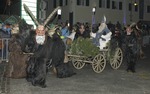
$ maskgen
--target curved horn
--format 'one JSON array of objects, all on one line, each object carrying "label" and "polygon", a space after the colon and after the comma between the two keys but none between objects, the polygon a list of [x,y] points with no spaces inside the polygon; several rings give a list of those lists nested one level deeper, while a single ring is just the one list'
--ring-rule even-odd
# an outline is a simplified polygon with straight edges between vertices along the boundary
[{"label": "curved horn", "polygon": [[104,15],[101,22],[104,23],[106,23],[106,16]]},{"label": "curved horn", "polygon": [[136,23],[134,22],[132,23],[131,23],[130,27],[132,27],[136,25]]},{"label": "curved horn", "polygon": [[59,6],[56,8],[55,9],[48,17],[45,21],[43,25],[45,26],[49,21],[52,17],[57,11],[57,10],[61,8]]},{"label": "curved horn", "polygon": [[106,24],[106,16],[104,14],[104,21]]},{"label": "curved horn", "polygon": [[26,12],[31,18],[33,21],[37,26],[40,25],[38,21],[37,21],[35,17],[30,10],[26,4],[23,4],[24,8]]}]

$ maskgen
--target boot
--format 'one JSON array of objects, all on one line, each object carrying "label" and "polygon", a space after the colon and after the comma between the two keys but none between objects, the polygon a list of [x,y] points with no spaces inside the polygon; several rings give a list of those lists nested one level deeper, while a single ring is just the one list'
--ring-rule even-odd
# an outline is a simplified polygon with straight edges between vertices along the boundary
[{"label": "boot", "polygon": [[128,61],[127,63],[127,67],[126,71],[129,72],[131,71],[131,65]]},{"label": "boot", "polygon": [[132,62],[131,67],[131,72],[135,73],[136,72],[135,69],[135,64],[136,63]]}]

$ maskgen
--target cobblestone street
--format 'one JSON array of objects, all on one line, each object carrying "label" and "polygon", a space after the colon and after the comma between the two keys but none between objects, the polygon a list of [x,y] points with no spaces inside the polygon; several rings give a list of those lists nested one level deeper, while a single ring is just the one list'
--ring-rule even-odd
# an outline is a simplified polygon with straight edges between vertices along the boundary
[{"label": "cobblestone street", "polygon": [[[150,67],[150,62],[149,64],[150,58],[148,57],[150,57],[149,53],[150,51],[147,46],[146,53],[147,58],[140,60],[137,64],[136,69],[136,73],[129,73],[125,71],[125,63],[123,63],[119,70],[113,70],[108,64],[103,72],[99,74],[96,73],[92,70],[91,65],[86,65],[83,69],[79,70],[73,69],[76,71],[77,75],[72,76],[74,77],[59,79],[61,78],[55,78],[57,77],[50,72],[49,72],[47,76],[47,81],[46,83],[48,87],[46,88],[35,87],[33,86],[24,79],[14,79],[6,78],[2,77],[3,72],[1,71],[1,94],[150,94]],[[5,63],[1,63],[1,69],[2,71]]]}]

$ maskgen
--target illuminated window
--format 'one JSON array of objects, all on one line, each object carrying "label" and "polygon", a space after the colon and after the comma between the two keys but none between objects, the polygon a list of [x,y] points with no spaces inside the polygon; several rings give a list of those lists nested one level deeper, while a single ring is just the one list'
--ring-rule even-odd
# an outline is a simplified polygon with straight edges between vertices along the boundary
[{"label": "illuminated window", "polygon": [[34,25],[34,29],[36,27],[30,16],[26,13],[24,9],[23,4],[26,4],[35,17],[36,19],[37,17],[37,0],[22,0],[21,5],[21,17],[25,19],[25,21],[29,24]]}]

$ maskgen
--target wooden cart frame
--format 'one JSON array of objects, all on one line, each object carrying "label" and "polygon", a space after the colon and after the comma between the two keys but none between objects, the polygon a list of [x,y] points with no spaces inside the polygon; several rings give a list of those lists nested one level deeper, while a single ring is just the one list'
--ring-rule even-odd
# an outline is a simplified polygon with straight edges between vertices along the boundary
[{"label": "wooden cart frame", "polygon": [[104,49],[100,51],[100,53],[95,56],[91,58],[92,57],[88,57],[79,55],[68,55],[70,61],[72,61],[73,66],[77,69],[82,69],[86,63],[88,63],[92,64],[92,70],[93,68],[94,72],[99,73],[101,73],[105,68],[107,62],[109,62],[111,66],[113,69],[117,69],[121,66],[123,59],[123,53],[121,49],[122,48],[117,47],[116,49]]}]

